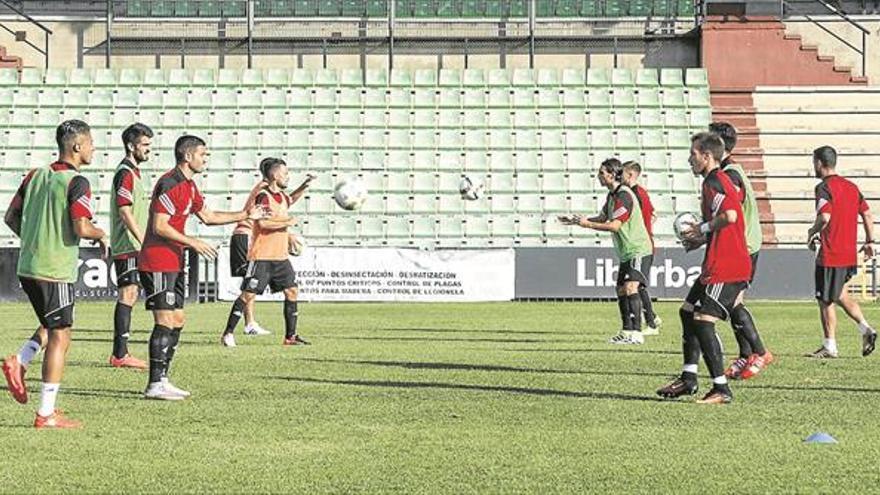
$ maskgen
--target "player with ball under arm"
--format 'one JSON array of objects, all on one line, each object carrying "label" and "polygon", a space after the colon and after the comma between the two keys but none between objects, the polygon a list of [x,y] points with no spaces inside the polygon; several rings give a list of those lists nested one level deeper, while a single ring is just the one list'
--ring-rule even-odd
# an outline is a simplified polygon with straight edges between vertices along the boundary
[{"label": "player with ball under arm", "polygon": [[704,177],[701,193],[702,223],[681,224],[676,218],[676,232],[679,232],[685,249],[692,250],[704,244],[706,248],[700,277],[693,285],[679,311],[682,324],[682,346],[684,363],[680,377],[656,391],[663,398],[675,398],[686,395],[695,395],[698,389],[697,375],[699,360],[702,353],[713,381],[713,388],[697,403],[710,404],[727,404],[733,399],[725,373],[721,344],[715,329],[715,321],[728,319],[735,308],[743,302],[743,294],[751,277],[751,259],[747,247],[744,215],[738,192],[730,179],[720,166],[724,153],[724,142],[715,133],[700,133],[693,136],[689,161],[693,174]]},{"label": "player with ball under arm", "polygon": [[652,254],[653,247],[643,219],[639,201],[634,192],[622,182],[623,168],[622,164],[617,158],[611,158],[604,161],[599,169],[598,176],[600,183],[609,190],[605,206],[599,215],[589,218],[576,214],[559,216],[559,221],[566,225],[574,225],[600,231],[611,232],[620,263],[617,281],[618,304],[622,322],[622,330],[610,339],[610,343],[624,345],[644,344],[644,336],[641,329],[642,304],[639,287],[647,284],[647,274],[645,270],[650,268],[649,258]]},{"label": "player with ball under arm", "polygon": [[[295,199],[285,192],[289,182],[288,167],[283,160],[276,158],[264,158],[260,164],[260,170],[267,185],[256,195],[255,204],[265,209],[270,215],[266,218],[256,220],[253,225],[253,237],[247,257],[248,263],[239,298],[233,303],[221,341],[227,347],[236,347],[233,332],[241,317],[243,309],[268,287],[274,292],[284,292],[285,298],[283,309],[285,324],[284,346],[309,344],[297,334],[298,307],[297,303],[298,291],[295,273],[288,258],[293,243],[287,229],[297,224],[296,217],[288,215],[288,209]],[[307,187],[313,176],[309,176],[301,188]]]}]

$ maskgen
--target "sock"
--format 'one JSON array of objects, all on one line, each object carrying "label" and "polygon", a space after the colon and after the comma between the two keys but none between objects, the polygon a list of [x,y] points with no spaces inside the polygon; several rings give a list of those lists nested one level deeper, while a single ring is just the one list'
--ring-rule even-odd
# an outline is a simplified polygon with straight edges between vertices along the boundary
[{"label": "sock", "polygon": [[22,366],[28,366],[34,357],[40,352],[41,348],[40,343],[32,339],[30,339],[23,344],[17,355],[18,359]]},{"label": "sock", "polygon": [[752,315],[743,304],[738,304],[730,314],[731,322],[736,335],[742,335],[743,343],[740,342],[740,337],[737,337],[737,341],[740,346],[740,357],[748,357],[753,353],[760,355],[764,355],[766,350],[755,325]]},{"label": "sock", "polygon": [[713,379],[724,374],[723,353],[720,342],[715,331],[715,323],[694,319],[693,324],[694,332],[699,342],[703,357],[709,371],[710,375]]},{"label": "sock", "polygon": [[117,358],[121,358],[128,354],[127,342],[130,334],[130,326],[132,307],[117,301],[114,312],[114,325],[113,356]]},{"label": "sock", "polygon": [[728,381],[725,375],[720,375],[720,376],[713,378],[713,384],[716,385],[725,385],[729,382]]},{"label": "sock", "polygon": [[640,285],[639,289],[639,293],[646,323],[650,325],[654,325],[656,314],[654,313],[652,301],[650,296],[647,290],[647,287]]},{"label": "sock", "polygon": [[858,329],[861,335],[863,336],[873,331],[872,327],[864,320],[863,320],[858,323]]},{"label": "sock", "polygon": [[630,328],[629,307],[627,296],[623,295],[617,295],[618,302],[618,306],[623,330],[629,330]]},{"label": "sock", "polygon": [[680,310],[679,312],[682,325],[682,347],[685,366],[693,365],[695,370],[698,365],[700,357],[700,346],[693,327],[693,313],[688,311]]},{"label": "sock", "polygon": [[697,382],[698,364],[687,364],[682,367],[682,371],[681,378],[684,381],[693,382]]},{"label": "sock", "polygon": [[149,383],[156,383],[160,382],[164,372],[170,337],[171,329],[162,325],[155,324],[151,334],[149,344]]},{"label": "sock", "polygon": [[292,301],[285,299],[284,304],[285,333],[285,337],[289,339],[296,335],[296,331],[298,314],[298,310],[297,301]]},{"label": "sock", "polygon": [[631,330],[641,332],[642,302],[641,297],[638,292],[627,296],[628,301],[630,324]]},{"label": "sock", "polygon": [[236,299],[231,308],[228,318],[226,328],[224,333],[229,334],[233,333],[235,329],[243,315],[245,307],[245,303],[240,299]]},{"label": "sock", "polygon": [[825,338],[827,339],[823,339],[823,347],[829,351],[833,353],[835,353],[838,351],[836,341],[836,339],[831,339]]},{"label": "sock", "polygon": [[168,350],[166,354],[165,366],[163,372],[162,377],[167,378],[169,371],[171,362],[177,349],[181,331],[183,330],[183,327],[176,327],[169,333],[168,346]]},{"label": "sock", "polygon": [[42,383],[41,394],[41,403],[37,413],[41,416],[46,417],[53,415],[54,413],[57,396],[60,386],[58,383]]}]

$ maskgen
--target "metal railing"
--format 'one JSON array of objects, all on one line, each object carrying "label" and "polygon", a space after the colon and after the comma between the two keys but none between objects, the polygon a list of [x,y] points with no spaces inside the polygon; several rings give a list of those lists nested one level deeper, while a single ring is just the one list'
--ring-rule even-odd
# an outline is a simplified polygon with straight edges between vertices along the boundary
[{"label": "metal railing", "polygon": [[861,42],[860,48],[844,38],[833,30],[824,25],[827,21],[814,17],[807,8],[800,4],[786,0],[782,0],[782,17],[789,22],[793,20],[786,18],[794,14],[802,17],[839,41],[847,47],[861,56],[861,76],[866,76],[867,72],[867,37],[870,33],[865,27],[851,18],[850,16],[824,0],[813,0],[812,5],[818,4],[827,12],[840,19],[852,26],[860,32]]},{"label": "metal railing", "polygon": [[49,68],[49,56],[50,46],[49,37],[54,33],[50,29],[6,0],[0,0],[0,5],[4,6],[16,14],[42,30],[44,37],[44,47],[42,49],[27,39],[24,33],[14,31],[0,21],[0,28],[13,35],[17,41],[23,42],[39,53],[43,55],[44,59],[45,68]]}]

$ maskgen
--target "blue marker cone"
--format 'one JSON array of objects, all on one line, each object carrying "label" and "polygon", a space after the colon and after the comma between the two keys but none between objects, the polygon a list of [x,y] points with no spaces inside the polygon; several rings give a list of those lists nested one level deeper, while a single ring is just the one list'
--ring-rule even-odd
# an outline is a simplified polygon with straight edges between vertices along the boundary
[{"label": "blue marker cone", "polygon": [[837,440],[831,435],[825,432],[817,432],[807,437],[804,441],[805,443],[828,444],[838,444]]}]

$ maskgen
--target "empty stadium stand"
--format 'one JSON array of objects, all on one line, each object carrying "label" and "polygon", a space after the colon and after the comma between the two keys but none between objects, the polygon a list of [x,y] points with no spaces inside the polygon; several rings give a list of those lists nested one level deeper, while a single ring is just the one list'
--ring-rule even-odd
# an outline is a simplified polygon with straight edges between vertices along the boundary
[{"label": "empty stadium stand", "polygon": [[[0,146],[1,202],[7,202],[20,178],[29,168],[49,163],[54,157],[53,129],[62,119],[81,118],[92,124],[98,149],[94,164],[84,170],[95,190],[99,223],[106,224],[112,172],[121,155],[120,131],[134,120],[146,123],[157,131],[153,156],[146,169],[152,180],[173,165],[172,145],[185,132],[206,137],[211,153],[208,172],[198,179],[212,209],[238,209],[257,178],[255,169],[260,156],[282,156],[292,165],[295,177],[310,169],[321,177],[294,212],[303,218],[301,228],[312,245],[384,245],[446,247],[532,245],[605,245],[608,237],[560,226],[554,216],[567,211],[596,212],[606,195],[593,176],[599,163],[609,156],[641,160],[661,218],[656,227],[662,243],[672,242],[671,215],[676,211],[696,211],[697,183],[686,167],[690,133],[708,125],[711,112],[705,71],[697,69],[583,70],[464,70],[368,71],[364,79],[359,70],[95,70],[0,70]],[[332,186],[342,176],[361,176],[372,192],[363,210],[355,214],[340,210],[331,199]],[[473,202],[461,201],[456,189],[463,173],[485,182],[488,196]],[[228,230],[192,225],[194,232],[220,240]],[[4,241],[15,242],[6,231]]]},{"label": "empty stadium stand", "polygon": [[[694,15],[694,2],[690,0],[539,0],[536,15],[542,17],[641,17],[654,16],[669,17]],[[399,18],[439,18],[528,17],[528,0],[396,0],[395,16]],[[387,17],[389,1],[384,0],[256,0],[254,15],[260,17]],[[241,17],[246,15],[246,2],[238,0],[128,0],[120,11],[120,16],[137,17]]]}]

